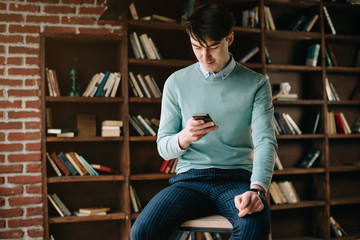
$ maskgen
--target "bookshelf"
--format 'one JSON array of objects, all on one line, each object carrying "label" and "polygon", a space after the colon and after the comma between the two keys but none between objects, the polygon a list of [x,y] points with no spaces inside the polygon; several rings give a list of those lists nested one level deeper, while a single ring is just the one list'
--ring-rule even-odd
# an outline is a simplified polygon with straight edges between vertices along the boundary
[{"label": "bookshelf", "polygon": [[[129,194],[129,184],[135,188],[143,207],[159,191],[166,186],[169,178],[174,175],[160,173],[159,169],[163,161],[157,153],[155,136],[139,136],[129,123],[128,116],[140,114],[150,118],[160,118],[161,98],[141,98],[133,96],[128,81],[128,72],[149,74],[154,77],[161,91],[167,78],[173,71],[196,62],[188,38],[180,23],[184,0],[173,1],[159,0],[155,2],[138,0],[135,4],[139,17],[157,14],[177,19],[177,23],[133,20],[129,12],[122,14],[124,36],[71,35],[57,34],[43,35],[41,39],[42,105],[42,146],[45,240],[52,234],[57,239],[130,239],[130,228],[138,213],[133,214]],[[360,134],[328,134],[328,111],[343,112],[351,125],[359,114],[360,101],[351,99],[352,91],[359,82],[360,67],[353,67],[354,59],[360,45],[360,32],[356,24],[359,20],[360,6],[322,1],[260,0],[227,0],[222,3],[233,11],[238,23],[234,30],[235,40],[230,49],[237,60],[250,49],[259,45],[260,51],[243,65],[269,77],[271,84],[278,84],[285,81],[291,84],[291,93],[298,93],[298,99],[289,101],[274,101],[275,111],[289,113],[300,128],[304,129],[312,112],[320,112],[319,125],[315,134],[304,133],[300,135],[277,135],[279,149],[278,154],[285,170],[274,170],[274,181],[292,181],[301,201],[294,204],[270,205],[272,221],[271,232],[272,239],[332,239],[329,216],[334,217],[349,234],[345,239],[360,238],[360,229],[355,218],[360,212],[359,165],[360,153]],[[102,164],[117,169],[121,173],[96,176],[57,176],[46,159],[46,152],[61,152],[76,151],[92,163]],[[79,93],[83,92],[94,73],[108,71],[123,73],[119,90],[114,98],[99,97],[90,98],[66,96],[71,84],[69,73],[76,55],[77,61]],[[91,137],[57,138],[46,135],[46,119],[45,110],[49,106],[52,110],[54,126],[65,126],[76,127],[76,113],[91,113],[96,115],[97,136]],[[81,207],[105,206],[111,208],[110,213],[104,216],[60,217],[46,199],[46,194],[55,192],[72,212]],[[137,59],[133,53],[128,36],[134,32],[145,33],[153,39],[163,59],[159,60]],[[295,15],[308,14],[318,13],[319,18],[310,32],[287,30]],[[124,122],[120,137],[101,137],[101,120],[118,119]],[[49,97],[45,74],[45,67],[56,69],[61,93],[61,97]],[[296,167],[304,154],[313,147],[321,150],[320,157],[312,168],[302,169]],[[255,28],[241,27],[242,11],[259,7],[259,25]],[[315,42],[321,45],[319,63],[314,67],[305,66],[307,47]],[[324,46],[331,43],[339,66],[326,66]],[[340,97],[341,101],[328,101],[325,88],[326,77],[332,82]],[[269,6],[276,26],[276,31],[266,28],[264,6]],[[331,34],[322,7],[326,6],[338,34]],[[271,63],[267,61],[265,49],[269,52]],[[197,0],[197,6],[208,1]]]}]

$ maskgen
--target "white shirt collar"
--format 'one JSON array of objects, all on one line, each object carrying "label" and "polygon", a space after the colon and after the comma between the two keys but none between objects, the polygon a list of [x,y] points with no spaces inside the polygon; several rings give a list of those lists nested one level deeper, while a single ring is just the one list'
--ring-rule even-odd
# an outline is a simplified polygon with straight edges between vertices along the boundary
[{"label": "white shirt collar", "polygon": [[232,72],[236,65],[236,63],[231,53],[229,53],[231,59],[229,63],[220,71],[217,73],[210,72],[206,71],[200,62],[199,63],[200,69],[206,79],[210,77],[210,76],[215,77],[222,77],[223,80]]}]

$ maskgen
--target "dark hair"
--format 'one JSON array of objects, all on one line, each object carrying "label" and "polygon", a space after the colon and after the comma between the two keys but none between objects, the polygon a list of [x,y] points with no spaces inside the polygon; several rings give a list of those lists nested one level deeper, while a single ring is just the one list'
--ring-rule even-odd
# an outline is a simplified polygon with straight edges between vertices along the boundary
[{"label": "dark hair", "polygon": [[186,30],[189,36],[197,40],[202,44],[206,45],[205,39],[208,38],[214,41],[219,41],[226,37],[230,34],[232,30],[235,25],[235,20],[232,13],[220,4],[211,3],[203,5],[194,10],[190,15],[184,15],[182,19],[182,23]]}]

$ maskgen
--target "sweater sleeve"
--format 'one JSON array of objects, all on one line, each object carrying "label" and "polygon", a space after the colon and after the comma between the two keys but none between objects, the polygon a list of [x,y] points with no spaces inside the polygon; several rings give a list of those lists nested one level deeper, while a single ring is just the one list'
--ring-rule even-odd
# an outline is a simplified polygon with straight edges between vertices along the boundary
[{"label": "sweater sleeve", "polygon": [[269,83],[264,77],[257,91],[254,98],[252,114],[252,139],[254,147],[254,152],[253,169],[251,179],[251,185],[256,184],[261,185],[266,191],[270,184],[274,168],[277,145],[273,122],[274,108],[272,102],[271,88]]},{"label": "sweater sleeve", "polygon": [[182,129],[181,124],[182,120],[181,111],[179,105],[179,101],[177,91],[175,84],[173,80],[175,74],[172,74],[165,83],[163,93],[161,111],[160,123],[157,140],[157,146],[160,156],[166,160],[168,160],[179,157],[184,154],[187,150],[183,150],[179,147],[178,140],[178,132]]}]

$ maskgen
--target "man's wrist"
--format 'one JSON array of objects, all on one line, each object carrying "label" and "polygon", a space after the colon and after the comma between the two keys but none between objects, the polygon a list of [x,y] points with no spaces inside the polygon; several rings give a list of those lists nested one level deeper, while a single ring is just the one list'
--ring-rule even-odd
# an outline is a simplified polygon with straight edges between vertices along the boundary
[{"label": "man's wrist", "polygon": [[250,191],[257,193],[257,194],[263,203],[264,202],[267,200],[267,195],[266,191],[265,191],[262,189],[255,188],[251,188]]}]

